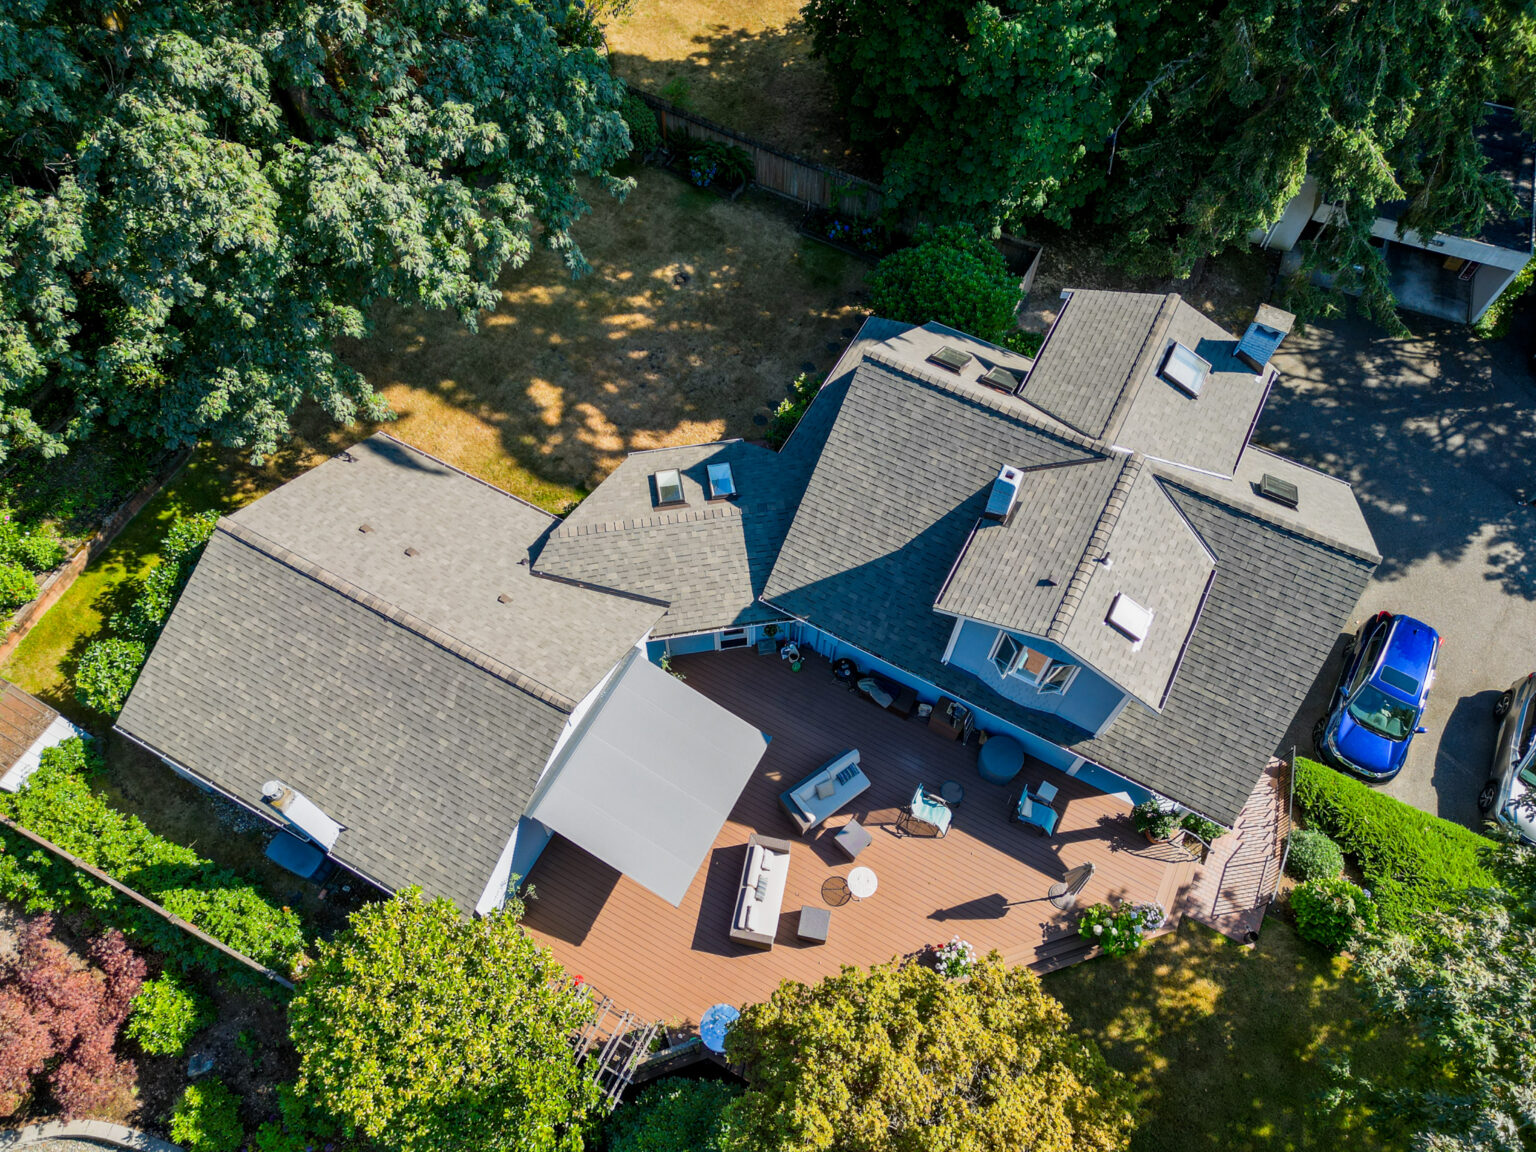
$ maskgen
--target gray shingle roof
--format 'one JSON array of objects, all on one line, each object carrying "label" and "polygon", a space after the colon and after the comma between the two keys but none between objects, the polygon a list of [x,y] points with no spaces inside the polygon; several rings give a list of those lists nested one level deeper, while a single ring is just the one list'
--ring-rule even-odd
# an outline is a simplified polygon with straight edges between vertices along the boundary
[{"label": "gray shingle roof", "polygon": [[298,788],[344,826],[334,856],[390,887],[414,883],[474,908],[573,709],[661,616],[663,605],[534,576],[527,559],[557,521],[548,515],[381,433],[220,522],[119,718],[119,728],[246,804],[259,805],[262,784],[274,777]]},{"label": "gray shingle roof", "polygon": [[813,409],[834,420],[766,588],[766,599],[777,608],[812,621],[845,640],[912,672],[916,652],[941,657],[952,622],[931,609],[982,508],[999,466],[1005,462],[1021,467],[1095,459],[1097,454],[1028,423],[1017,400],[968,394],[960,387],[879,361],[865,360],[840,394],[824,390]]},{"label": "gray shingle roof", "polygon": [[[652,631],[659,637],[783,619],[758,601],[783,536],[797,492],[778,453],[740,441],[633,453],[548,536],[534,563],[534,571],[662,599],[672,605]],[[662,469],[680,469],[687,504],[683,507],[656,508],[651,477]],[[735,501],[708,501],[707,465],[724,462],[731,466],[739,496]]]},{"label": "gray shingle roof", "polygon": [[1173,479],[1166,484],[1173,500],[1218,559],[1214,584],[1161,715],[1132,704],[1100,738],[1080,742],[1073,749],[1091,760],[1145,784],[1230,826],[1252,790],[1255,769],[1274,753],[1369,579],[1375,562],[1342,552],[1188,489]]},{"label": "gray shingle roof", "polygon": [[1170,321],[1178,297],[1149,294],[1076,290],[1061,311],[1039,353],[1021,394],[1022,398],[1085,435],[1096,438],[1104,436],[1121,401],[1141,379],[1157,333]]},{"label": "gray shingle roof", "polygon": [[277,777],[304,793],[346,827],[335,848],[337,858],[390,887],[414,883],[473,909],[567,719],[566,711],[490,673],[222,531],[213,536],[118,720],[117,727],[249,805],[259,805],[263,782]]}]

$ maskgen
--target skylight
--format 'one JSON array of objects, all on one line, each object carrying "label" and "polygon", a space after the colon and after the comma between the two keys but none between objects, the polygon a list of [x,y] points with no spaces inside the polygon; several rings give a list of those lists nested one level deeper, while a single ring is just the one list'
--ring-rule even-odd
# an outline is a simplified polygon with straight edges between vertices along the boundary
[{"label": "skylight", "polygon": [[971,354],[947,346],[943,346],[928,356],[929,361],[953,372],[957,373],[973,360]]},{"label": "skylight", "polygon": [[707,468],[711,499],[730,499],[735,497],[737,493],[730,464],[726,462],[709,464]]},{"label": "skylight", "polygon": [[1111,604],[1106,622],[1115,628],[1138,645],[1145,639],[1154,615],[1152,611],[1136,602],[1124,593],[1118,593]]},{"label": "skylight", "polygon": [[684,503],[684,496],[680,474],[677,469],[661,470],[654,474],[657,506]]},{"label": "skylight", "polygon": [[1181,343],[1174,342],[1169,349],[1160,372],[1161,377],[1194,398],[1199,396],[1211,365]]},{"label": "skylight", "polygon": [[1299,504],[1299,490],[1295,484],[1264,472],[1259,483],[1259,493],[1267,499],[1291,508],[1297,508]]},{"label": "skylight", "polygon": [[999,366],[994,366],[980,377],[980,382],[1005,392],[1012,393],[1018,388],[1019,380],[1012,372]]}]

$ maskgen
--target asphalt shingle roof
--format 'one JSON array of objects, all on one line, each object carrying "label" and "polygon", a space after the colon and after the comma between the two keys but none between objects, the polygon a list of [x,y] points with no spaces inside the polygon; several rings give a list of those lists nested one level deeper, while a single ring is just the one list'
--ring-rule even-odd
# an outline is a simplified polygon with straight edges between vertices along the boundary
[{"label": "asphalt shingle roof", "polygon": [[1075,751],[1231,826],[1251,792],[1256,768],[1280,749],[1278,745],[1370,578],[1375,562],[1343,552],[1182,486],[1174,476],[1164,482],[1175,503],[1217,558],[1216,577],[1174,684],[1160,715],[1132,704],[1101,737],[1077,743]]},{"label": "asphalt shingle roof", "polygon": [[[548,537],[534,563],[535,571],[657,598],[672,605],[652,631],[662,637],[783,619],[758,601],[787,526],[797,487],[777,453],[740,441],[659,450],[632,454]],[[687,504],[682,507],[655,507],[652,475],[663,469],[679,469]],[[737,500],[708,500],[707,466],[728,462],[739,494]]]},{"label": "asphalt shingle roof", "polygon": [[117,727],[258,811],[262,785],[274,777],[300,790],[345,827],[333,855],[391,888],[413,883],[474,908],[572,711],[659,617],[665,605],[534,576],[528,561],[556,519],[383,434],[372,437],[220,522],[130,695]]}]

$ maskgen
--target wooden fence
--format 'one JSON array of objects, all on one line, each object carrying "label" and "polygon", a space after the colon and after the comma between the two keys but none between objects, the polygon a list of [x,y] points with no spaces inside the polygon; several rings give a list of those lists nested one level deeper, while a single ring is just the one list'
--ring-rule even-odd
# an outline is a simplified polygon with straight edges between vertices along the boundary
[{"label": "wooden fence", "polygon": [[716,140],[740,146],[752,157],[755,186],[808,206],[833,210],[848,216],[874,217],[885,209],[884,191],[876,184],[792,154],[681,109],[666,101],[636,88],[631,88],[656,114],[659,129],[665,139]]}]

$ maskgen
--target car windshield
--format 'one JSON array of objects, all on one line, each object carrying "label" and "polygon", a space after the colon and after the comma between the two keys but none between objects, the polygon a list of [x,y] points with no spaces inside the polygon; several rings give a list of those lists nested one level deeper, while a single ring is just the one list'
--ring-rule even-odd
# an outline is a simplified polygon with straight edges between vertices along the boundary
[{"label": "car windshield", "polygon": [[1366,684],[1349,703],[1348,710],[1356,721],[1376,734],[1394,741],[1403,741],[1414,730],[1417,720],[1416,710],[1412,706],[1393,699],[1372,685]]}]

